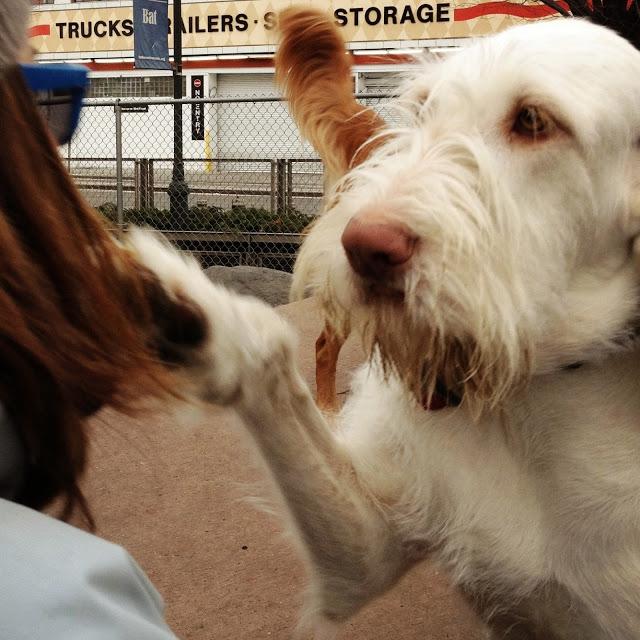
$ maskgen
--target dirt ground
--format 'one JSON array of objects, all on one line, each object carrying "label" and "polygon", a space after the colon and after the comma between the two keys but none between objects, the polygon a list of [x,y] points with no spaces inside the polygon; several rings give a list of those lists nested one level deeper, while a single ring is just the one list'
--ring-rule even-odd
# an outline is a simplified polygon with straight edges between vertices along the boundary
[{"label": "dirt ground", "polygon": [[[304,570],[274,518],[257,509],[245,497],[261,493],[257,486],[264,474],[236,417],[230,411],[216,410],[205,416],[182,416],[159,413],[135,421],[106,411],[93,423],[91,467],[86,482],[86,490],[98,523],[99,535],[123,545],[143,567],[165,599],[167,619],[178,637],[193,640],[252,640],[292,638],[304,582]],[[395,589],[370,605],[345,626],[339,638],[354,640],[479,640],[485,637],[481,625],[441,574],[425,563],[411,572]],[[312,300],[279,308],[301,334],[300,365],[308,380],[312,381],[314,341],[320,330],[319,315]],[[348,384],[347,374],[359,357],[358,349],[352,344],[341,359],[339,389],[346,391]]]}]

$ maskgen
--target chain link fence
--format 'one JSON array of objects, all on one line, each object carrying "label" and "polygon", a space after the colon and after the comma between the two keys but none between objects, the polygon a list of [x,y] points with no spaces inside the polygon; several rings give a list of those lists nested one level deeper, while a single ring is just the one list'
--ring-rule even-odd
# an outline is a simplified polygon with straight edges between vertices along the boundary
[{"label": "chain link fence", "polygon": [[[72,142],[62,151],[69,170],[86,198],[109,220],[114,229],[122,229],[131,224],[147,226],[160,230],[179,248],[197,256],[203,265],[254,265],[290,271],[305,229],[321,209],[323,197],[323,165],[309,144],[302,141],[282,99],[269,96],[237,99],[166,100],[90,100],[85,103],[79,128]],[[383,111],[386,96],[357,96],[365,104]],[[178,147],[176,156],[174,132],[178,132]]]}]

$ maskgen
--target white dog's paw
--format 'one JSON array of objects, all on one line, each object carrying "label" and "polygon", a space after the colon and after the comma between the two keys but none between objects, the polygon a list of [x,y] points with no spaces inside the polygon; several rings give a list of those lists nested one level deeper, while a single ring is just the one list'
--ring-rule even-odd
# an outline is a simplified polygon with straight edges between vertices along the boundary
[{"label": "white dog's paw", "polygon": [[212,330],[211,340],[207,347],[205,359],[206,374],[203,378],[203,399],[212,402],[225,404],[241,400],[250,394],[255,397],[268,388],[269,381],[283,372],[294,367],[295,337],[289,326],[272,308],[257,299],[233,294],[221,287],[214,287],[220,295],[215,301],[211,299],[205,308]]},{"label": "white dog's paw", "polygon": [[[207,402],[227,404],[239,401],[248,391],[259,392],[260,386],[284,368],[292,367],[296,343],[293,331],[271,307],[256,299],[236,294],[210,281],[195,261],[179,254],[155,233],[133,228],[128,235],[128,243],[139,262],[156,276],[161,287],[160,295],[151,295],[153,313],[158,327],[157,346],[162,358],[183,372],[190,393]],[[171,310],[166,312],[167,302],[171,304]]]}]

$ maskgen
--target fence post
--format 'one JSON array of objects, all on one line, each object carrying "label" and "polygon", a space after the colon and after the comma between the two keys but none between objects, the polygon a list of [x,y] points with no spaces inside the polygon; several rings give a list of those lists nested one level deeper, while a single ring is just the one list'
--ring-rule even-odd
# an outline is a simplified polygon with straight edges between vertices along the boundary
[{"label": "fence post", "polygon": [[293,162],[290,158],[286,162],[286,183],[287,187],[286,191],[285,208],[285,213],[288,213],[292,207],[293,197]]},{"label": "fence post", "polygon": [[123,205],[123,164],[122,141],[122,109],[118,98],[114,106],[116,137],[116,198],[117,220],[118,234],[122,235],[124,228]]},{"label": "fence post", "polygon": [[274,216],[276,209],[276,199],[277,181],[276,177],[277,173],[277,161],[273,159],[270,162],[271,177],[270,200],[270,213]]},{"label": "fence post", "polygon": [[143,182],[145,198],[144,205],[146,209],[151,209],[155,208],[155,195],[154,172],[154,159],[147,159],[145,175],[146,180]]},{"label": "fence post", "polygon": [[141,177],[142,169],[141,165],[145,161],[138,158],[134,159],[134,208],[139,211],[142,207],[141,203],[143,199],[142,190],[142,175]]},{"label": "fence post", "polygon": [[277,197],[276,210],[279,215],[283,215],[285,211],[286,189],[286,160],[282,159],[278,159],[277,162],[277,191],[276,189]]},{"label": "fence post", "polygon": [[134,161],[135,167],[134,180],[135,202],[135,208],[145,210],[153,209],[155,205],[154,182],[154,159],[140,158]]}]

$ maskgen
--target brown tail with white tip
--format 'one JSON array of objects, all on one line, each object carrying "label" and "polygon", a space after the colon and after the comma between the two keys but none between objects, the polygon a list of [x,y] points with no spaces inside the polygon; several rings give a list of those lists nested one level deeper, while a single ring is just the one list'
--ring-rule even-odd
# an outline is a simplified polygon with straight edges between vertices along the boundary
[{"label": "brown tail with white tip", "polygon": [[289,108],[303,136],[309,140],[324,162],[332,178],[336,180],[346,173],[349,168],[362,162],[379,142],[379,138],[366,143],[385,126],[384,121],[371,109],[363,106],[354,99],[351,69],[351,56],[347,54],[344,40],[328,14],[307,8],[293,7],[279,13],[280,46],[275,57],[276,77],[289,102]]},{"label": "brown tail with white tip", "polygon": [[[385,123],[376,112],[358,103],[353,94],[352,64],[344,40],[328,14],[307,8],[293,7],[279,13],[280,45],[275,57],[276,77],[289,103],[289,108],[303,136],[311,142],[325,164],[329,186],[333,184],[351,168],[363,162],[383,138],[374,136],[385,127]],[[343,341],[327,323],[316,343],[316,400],[321,410],[337,411],[336,378],[337,362]]]}]

